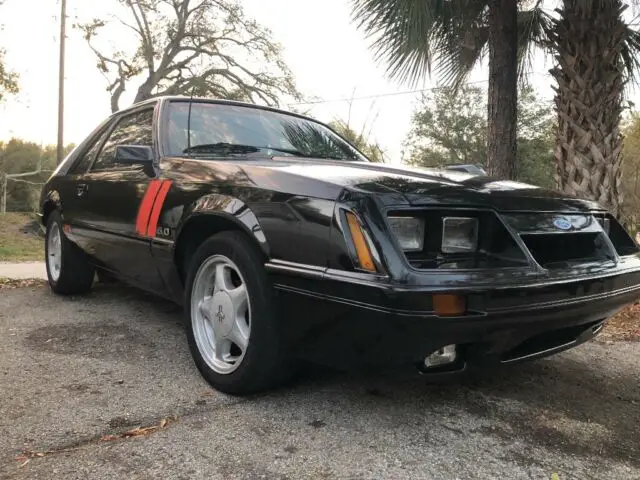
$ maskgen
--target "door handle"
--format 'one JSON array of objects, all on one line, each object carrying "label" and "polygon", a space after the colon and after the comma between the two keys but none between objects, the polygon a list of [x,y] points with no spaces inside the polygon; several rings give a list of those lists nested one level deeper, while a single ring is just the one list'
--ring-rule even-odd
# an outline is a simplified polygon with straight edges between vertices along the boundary
[{"label": "door handle", "polygon": [[78,184],[76,188],[77,188],[76,193],[77,191],[77,196],[80,197],[84,195],[87,191],[88,189],[88,185],[83,183],[84,184]]}]

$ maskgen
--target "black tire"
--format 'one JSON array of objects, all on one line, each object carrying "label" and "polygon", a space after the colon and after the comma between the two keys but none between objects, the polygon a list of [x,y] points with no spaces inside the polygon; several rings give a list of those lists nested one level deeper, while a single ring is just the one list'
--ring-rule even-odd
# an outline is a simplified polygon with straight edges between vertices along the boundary
[{"label": "black tire", "polygon": [[[229,231],[217,234],[202,243],[190,259],[186,278],[185,305],[188,343],[194,361],[202,376],[217,390],[234,395],[245,395],[273,388],[284,382],[291,373],[284,343],[277,320],[271,288],[264,267],[264,258],[258,247],[242,232]],[[204,359],[195,341],[191,307],[191,299],[195,278],[199,268],[205,261],[215,255],[224,255],[236,265],[244,279],[248,293],[251,311],[251,331],[248,345],[240,366],[231,373],[221,374],[212,369]]]},{"label": "black tire", "polygon": [[[48,279],[51,289],[56,293],[62,295],[84,294],[90,291],[92,287],[95,271],[93,266],[89,263],[87,258],[83,251],[76,245],[67,239],[64,233],[63,224],[59,211],[54,211],[50,215],[47,221],[47,225],[45,237],[45,261]],[[61,254],[60,271],[57,280],[51,271],[48,259],[50,255],[49,248],[49,238],[56,227],[60,231]]]}]

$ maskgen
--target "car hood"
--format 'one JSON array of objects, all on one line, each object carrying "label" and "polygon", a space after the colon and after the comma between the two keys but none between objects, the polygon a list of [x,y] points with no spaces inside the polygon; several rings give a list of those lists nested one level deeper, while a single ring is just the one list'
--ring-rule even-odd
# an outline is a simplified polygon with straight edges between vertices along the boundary
[{"label": "car hood", "polygon": [[306,159],[297,161],[287,157],[273,158],[268,168],[275,170],[341,186],[350,190],[380,194],[387,203],[399,202],[417,206],[424,205],[446,204],[452,206],[481,206],[495,209],[499,211],[527,211],[582,212],[590,210],[603,210],[597,203],[568,196],[562,193],[514,181],[503,181],[489,177],[454,171],[414,168],[376,163],[314,160]]}]

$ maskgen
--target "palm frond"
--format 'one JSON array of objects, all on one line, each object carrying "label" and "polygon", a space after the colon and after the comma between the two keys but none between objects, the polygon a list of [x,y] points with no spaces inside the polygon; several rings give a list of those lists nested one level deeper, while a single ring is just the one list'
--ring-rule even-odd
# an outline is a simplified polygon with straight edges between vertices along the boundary
[{"label": "palm frond", "polygon": [[457,90],[464,83],[473,69],[481,60],[488,51],[489,29],[484,25],[470,26],[462,39],[453,32],[439,46],[437,56],[439,79],[445,86],[450,86]]},{"label": "palm frond", "polygon": [[626,81],[627,87],[632,88],[640,84],[640,32],[627,25],[626,40],[620,53]]},{"label": "palm frond", "polygon": [[528,10],[522,10],[518,12],[517,26],[518,34],[518,75],[519,81],[523,86],[527,84],[527,74],[532,71],[535,48],[540,48],[544,50],[549,50],[549,35],[553,26],[553,20],[542,8],[542,0],[538,0],[532,9]]},{"label": "palm frond", "polygon": [[432,65],[445,52],[452,49],[455,44],[452,39],[461,40],[471,24],[478,23],[478,15],[484,12],[486,2],[479,0],[352,0],[353,9],[352,14],[357,23],[357,27],[365,31],[367,37],[372,40],[372,47],[376,60],[385,63],[389,77],[414,85],[423,78],[431,75]]}]

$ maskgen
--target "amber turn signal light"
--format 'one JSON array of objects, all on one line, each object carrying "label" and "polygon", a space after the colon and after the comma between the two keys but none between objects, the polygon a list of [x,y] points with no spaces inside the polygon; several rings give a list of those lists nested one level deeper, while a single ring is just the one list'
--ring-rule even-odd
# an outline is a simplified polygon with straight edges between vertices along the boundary
[{"label": "amber turn signal light", "polygon": [[440,316],[460,316],[465,314],[466,310],[466,299],[464,295],[446,294],[433,294],[433,307],[436,313]]},{"label": "amber turn signal light", "polygon": [[359,264],[362,269],[373,272],[376,272],[376,267],[374,262],[359,221],[354,214],[350,212],[346,212],[346,216],[349,228],[357,254]]}]

